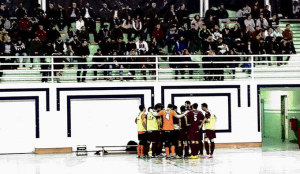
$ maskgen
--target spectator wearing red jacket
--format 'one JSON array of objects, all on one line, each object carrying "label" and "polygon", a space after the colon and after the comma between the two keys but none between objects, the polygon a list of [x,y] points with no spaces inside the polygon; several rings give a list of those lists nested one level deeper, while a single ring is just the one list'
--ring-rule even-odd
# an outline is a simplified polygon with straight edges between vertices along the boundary
[{"label": "spectator wearing red jacket", "polygon": [[21,31],[26,31],[31,27],[31,23],[29,19],[28,20],[27,15],[24,16],[24,17],[20,19],[18,26]]},{"label": "spectator wearing red jacket", "polygon": [[163,42],[164,36],[164,34],[162,29],[160,25],[161,24],[157,24],[154,29],[152,33],[153,38],[156,38],[157,43],[158,43],[161,47]]},{"label": "spectator wearing red jacket", "polygon": [[45,41],[47,36],[47,34],[45,30],[44,29],[43,25],[39,25],[39,31],[38,29],[35,33],[36,37],[37,35],[41,41]]}]

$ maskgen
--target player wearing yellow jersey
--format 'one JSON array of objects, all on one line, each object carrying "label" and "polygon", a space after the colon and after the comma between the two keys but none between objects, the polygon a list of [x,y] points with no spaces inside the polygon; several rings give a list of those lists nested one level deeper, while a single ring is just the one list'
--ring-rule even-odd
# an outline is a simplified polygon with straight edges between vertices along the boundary
[{"label": "player wearing yellow jersey", "polygon": [[147,142],[146,139],[146,117],[145,112],[146,110],[144,105],[140,105],[139,108],[140,112],[135,121],[137,125],[138,131],[138,136],[139,144],[137,150],[138,159],[140,157],[144,157],[145,153],[145,151],[144,147],[145,147]]},{"label": "player wearing yellow jersey", "polygon": [[[205,103],[204,103],[200,106],[202,106],[202,109],[205,113],[204,125],[205,127],[205,140],[204,138],[205,144],[205,149],[207,154],[209,158],[213,158],[213,154],[215,147],[214,138],[216,138],[215,129],[215,123],[216,119],[215,115],[211,113],[208,109],[208,105]],[[209,146],[208,139],[210,142],[210,149]]]}]

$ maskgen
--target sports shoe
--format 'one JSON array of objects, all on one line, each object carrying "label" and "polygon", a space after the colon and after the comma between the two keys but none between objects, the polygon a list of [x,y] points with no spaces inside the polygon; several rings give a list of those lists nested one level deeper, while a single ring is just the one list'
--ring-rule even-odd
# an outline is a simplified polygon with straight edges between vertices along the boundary
[{"label": "sports shoe", "polygon": [[169,160],[170,158],[170,156],[166,156],[166,159]]},{"label": "sports shoe", "polygon": [[176,159],[181,159],[181,157],[177,155],[176,154]]},{"label": "sports shoe", "polygon": [[177,158],[173,155],[169,157],[172,159],[173,159]]},{"label": "sports shoe", "polygon": [[209,155],[208,158],[213,158],[213,155]]},{"label": "sports shoe", "polygon": [[197,154],[196,156],[191,155],[188,159],[197,159],[198,158]]}]

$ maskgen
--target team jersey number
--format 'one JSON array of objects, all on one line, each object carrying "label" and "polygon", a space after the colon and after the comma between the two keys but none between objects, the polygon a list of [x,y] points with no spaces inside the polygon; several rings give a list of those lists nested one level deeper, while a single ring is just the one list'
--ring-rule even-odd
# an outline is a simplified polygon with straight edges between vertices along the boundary
[{"label": "team jersey number", "polygon": [[197,119],[198,113],[194,113],[194,120],[196,123]]}]

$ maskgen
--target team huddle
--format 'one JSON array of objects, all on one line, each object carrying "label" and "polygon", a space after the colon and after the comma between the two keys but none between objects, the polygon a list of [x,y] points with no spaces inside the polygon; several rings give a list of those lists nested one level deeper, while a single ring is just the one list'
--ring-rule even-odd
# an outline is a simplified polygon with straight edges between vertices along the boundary
[{"label": "team huddle", "polygon": [[[166,110],[161,103],[155,105],[154,108],[150,107],[148,109],[148,113],[146,113],[146,109],[144,105],[139,106],[140,113],[139,114],[135,121],[138,128],[138,136],[139,144],[137,150],[137,154],[139,158],[160,158],[164,157],[162,153],[163,146],[165,150],[165,155],[166,159],[183,158],[195,159],[200,158],[212,158],[215,146],[214,142],[214,138],[216,138],[215,129],[215,123],[216,119],[215,115],[210,112],[206,103],[201,103],[201,108],[205,114],[198,110],[198,103],[191,105],[190,101],[186,101],[184,105],[180,107],[180,114],[177,110],[177,105],[169,104]],[[207,157],[203,153],[203,133],[205,133],[204,142]],[[150,146],[151,144],[152,155],[149,155]],[[203,131],[203,126],[205,127],[205,131]]]}]

